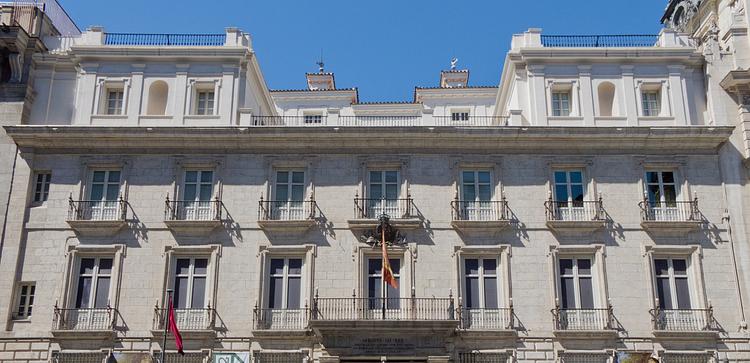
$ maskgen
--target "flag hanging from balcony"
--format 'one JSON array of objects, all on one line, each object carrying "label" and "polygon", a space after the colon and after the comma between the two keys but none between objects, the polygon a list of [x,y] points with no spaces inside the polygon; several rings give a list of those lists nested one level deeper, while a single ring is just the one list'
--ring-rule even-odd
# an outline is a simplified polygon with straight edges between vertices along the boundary
[{"label": "flag hanging from balcony", "polygon": [[385,228],[381,228],[381,235],[382,257],[382,275],[385,282],[389,285],[395,289],[398,288],[398,282],[394,276],[391,268],[389,259],[387,251],[387,246],[385,236]]},{"label": "flag hanging from balcony", "polygon": [[175,344],[177,348],[179,354],[184,355],[183,346],[183,341],[176,322],[173,304],[172,300],[170,295],[169,303],[168,318],[168,331],[173,334],[175,340]]}]

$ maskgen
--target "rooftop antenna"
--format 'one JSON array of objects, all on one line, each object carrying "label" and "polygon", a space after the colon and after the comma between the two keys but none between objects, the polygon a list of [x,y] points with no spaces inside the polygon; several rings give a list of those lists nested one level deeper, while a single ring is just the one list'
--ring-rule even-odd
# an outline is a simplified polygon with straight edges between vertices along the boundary
[{"label": "rooftop antenna", "polygon": [[317,62],[315,63],[318,65],[319,69],[319,73],[324,73],[324,69],[323,54],[322,49],[321,48],[320,56],[320,60]]},{"label": "rooftop antenna", "polygon": [[457,65],[458,59],[459,58],[453,57],[452,56],[450,63],[450,70],[455,70]]}]

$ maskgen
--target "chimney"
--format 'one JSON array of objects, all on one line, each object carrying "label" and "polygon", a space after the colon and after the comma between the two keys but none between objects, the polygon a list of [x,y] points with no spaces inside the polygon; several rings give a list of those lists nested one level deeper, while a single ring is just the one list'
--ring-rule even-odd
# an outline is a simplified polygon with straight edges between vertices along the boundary
[{"label": "chimney", "polygon": [[458,59],[454,57],[451,60],[451,65],[449,70],[445,70],[441,71],[440,84],[440,88],[460,88],[467,87],[468,85],[469,72],[468,69],[456,69]]},{"label": "chimney", "polygon": [[307,83],[308,90],[333,90],[336,88],[335,85],[334,74],[331,72],[325,72],[324,65],[321,54],[321,60],[317,62],[318,68],[318,73],[306,73]]}]

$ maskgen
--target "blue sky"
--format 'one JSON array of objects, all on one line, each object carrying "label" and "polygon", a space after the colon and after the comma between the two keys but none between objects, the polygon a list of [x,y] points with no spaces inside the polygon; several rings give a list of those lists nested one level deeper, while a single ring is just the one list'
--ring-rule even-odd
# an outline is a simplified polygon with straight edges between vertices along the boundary
[{"label": "blue sky", "polygon": [[252,34],[256,53],[269,89],[301,88],[305,86],[304,73],[317,71],[316,63],[322,50],[327,71],[335,72],[337,87],[358,87],[361,101],[411,100],[414,86],[437,86],[439,70],[448,68],[450,57],[457,56],[460,66],[470,69],[470,85],[498,85],[503,62],[513,34],[522,32],[530,27],[542,27],[545,34],[656,34],[661,27],[659,20],[668,0],[630,0],[624,1],[602,0],[524,0],[520,1],[498,0],[383,0],[377,1],[355,0],[221,0],[205,1],[183,0],[59,0],[82,30],[91,25],[103,25],[109,32],[190,33],[222,33],[226,26],[236,26]]}]

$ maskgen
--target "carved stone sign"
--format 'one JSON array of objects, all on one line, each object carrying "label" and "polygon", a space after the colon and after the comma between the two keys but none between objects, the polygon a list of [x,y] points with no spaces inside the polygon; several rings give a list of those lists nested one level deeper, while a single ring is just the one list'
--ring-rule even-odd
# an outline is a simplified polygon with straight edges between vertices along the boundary
[{"label": "carved stone sign", "polygon": [[388,335],[384,336],[330,336],[325,339],[324,344],[329,351],[334,350],[346,350],[341,352],[342,355],[365,356],[398,355],[417,355],[429,351],[433,351],[442,352],[445,347],[445,337],[429,335],[413,335],[405,336]]}]

